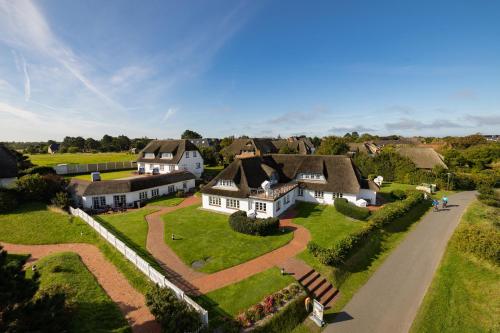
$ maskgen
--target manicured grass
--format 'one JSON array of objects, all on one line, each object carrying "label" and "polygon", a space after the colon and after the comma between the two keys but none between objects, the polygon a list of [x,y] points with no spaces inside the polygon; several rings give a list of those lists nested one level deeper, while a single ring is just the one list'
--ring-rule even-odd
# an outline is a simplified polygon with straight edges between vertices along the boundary
[{"label": "manicured grass", "polygon": [[170,207],[175,206],[181,203],[185,198],[179,198],[172,195],[169,196],[156,198],[147,202],[146,206],[159,206]]},{"label": "manicured grass", "polygon": [[[130,177],[135,175],[133,172],[137,170],[119,170],[121,171],[102,172],[100,173],[101,179],[102,180],[110,180],[123,178]],[[71,178],[90,181],[91,179],[90,173],[86,174],[85,174],[69,177]]]},{"label": "manicured grass", "polygon": [[133,161],[137,160],[137,155],[124,152],[120,153],[68,153],[58,154],[60,153],[52,154],[36,154],[28,155],[33,164],[41,166],[54,166],[58,164],[86,164],[110,162],[114,162]]},{"label": "manicured grass", "polygon": [[279,290],[284,288],[296,280],[290,275],[281,275],[279,268],[273,268],[259,273],[239,282],[211,292],[199,298],[200,303],[210,312],[208,316],[216,316],[221,315],[233,317],[244,311],[253,305],[258,303],[267,296]]},{"label": "manicured grass", "polygon": [[[39,292],[49,289],[60,288],[66,293],[68,301],[73,305],[74,309],[69,321],[69,331],[77,333],[80,332],[132,332],[127,322],[117,306],[103,290],[94,277],[83,263],[78,255],[74,253],[68,252],[46,256],[37,262],[37,266],[40,273],[40,287]],[[31,275],[31,270],[27,271]]]},{"label": "manicured grass", "polygon": [[79,218],[71,217],[70,215],[48,210],[45,205],[38,203],[31,203],[23,205],[14,212],[7,214],[0,214],[0,241],[19,244],[45,244],[68,243],[86,243],[95,244],[111,263],[112,263],[120,270],[135,289],[144,294],[152,284],[142,272],[141,272],[120,253],[110,245],[89,226]]},{"label": "manicured grass", "polygon": [[[384,261],[395,247],[397,247],[406,235],[429,209],[429,203],[421,203],[415,207],[406,215],[388,226],[384,229],[377,233],[341,266],[336,268],[323,265],[306,250],[297,256],[306,262],[330,281],[334,286],[340,290],[341,295],[339,299],[334,303],[333,307],[325,311],[325,321],[329,322],[335,317],[335,313],[340,311],[360,288],[365,284],[372,275]],[[304,332],[308,330],[309,324],[307,321],[296,329],[296,332]],[[321,241],[323,237],[320,232],[318,238],[317,233],[312,233],[313,240],[316,241],[315,236]]]},{"label": "manicured grass", "polygon": [[[437,272],[420,308],[411,330],[412,333],[431,332],[498,332],[500,328],[500,268],[488,262],[480,260],[471,255],[459,251],[454,245],[455,239],[452,237]],[[486,206],[478,202],[473,202],[464,215],[461,224],[475,223],[492,223],[497,220],[500,213],[500,209]]]},{"label": "manicured grass", "polygon": [[[199,269],[200,271],[210,273],[231,267],[267,253],[288,243],[293,237],[292,232],[264,237],[247,235],[235,232],[229,227],[228,216],[198,209],[200,206],[190,206],[164,215],[165,227],[165,241],[181,258],[186,264],[191,265],[194,261],[207,260],[204,266]],[[171,239],[172,233],[176,236],[176,241]]]},{"label": "manicured grass", "polygon": [[98,215],[97,218],[105,223],[108,228],[110,225],[113,231],[118,231],[121,235],[132,243],[146,251],[146,244],[148,229],[148,225],[145,216],[150,214],[156,211],[156,209],[143,209],[145,208],[121,213],[106,214]]},{"label": "manicured grass", "polygon": [[337,211],[334,206],[324,205],[319,205],[311,203],[301,202],[297,204],[298,215],[293,220],[294,223],[301,225],[308,229],[310,232],[313,240],[320,245],[326,247],[330,246],[339,239],[354,231],[361,229],[366,222],[359,221],[345,216]]}]

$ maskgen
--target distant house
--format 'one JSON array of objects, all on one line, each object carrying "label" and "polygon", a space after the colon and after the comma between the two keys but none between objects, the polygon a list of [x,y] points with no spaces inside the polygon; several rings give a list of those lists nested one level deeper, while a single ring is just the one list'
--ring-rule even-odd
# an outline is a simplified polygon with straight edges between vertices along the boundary
[{"label": "distant house", "polygon": [[418,169],[428,170],[432,170],[435,166],[440,166],[446,169],[448,168],[444,162],[443,157],[439,154],[432,148],[412,147],[402,147],[395,149],[399,154],[410,159],[414,163]]},{"label": "distant house", "polygon": [[279,216],[298,201],[302,201],[332,205],[336,198],[344,198],[353,203],[363,199],[372,204],[376,204],[376,193],[379,188],[374,182],[363,178],[351,159],[347,156],[329,155],[270,154],[272,155],[237,158],[201,190],[203,208],[224,213],[231,213],[241,210],[261,218]]},{"label": "distant house", "polygon": [[200,178],[204,169],[203,159],[197,147],[188,140],[153,140],[143,149],[139,153],[137,164],[139,173],[158,174],[165,174],[177,171],[188,171],[192,173],[198,178]]},{"label": "distant house", "polygon": [[195,186],[195,176],[191,173],[187,171],[175,171],[169,174],[136,177],[129,179],[98,181],[92,182],[75,179],[71,181],[69,186],[74,198],[80,207],[87,209],[103,209],[109,207],[115,208],[122,207],[133,207],[142,202],[164,195],[173,194],[179,190],[188,191],[192,190]]},{"label": "distant house", "polygon": [[241,157],[262,156],[266,154],[272,154],[279,153],[280,149],[286,147],[293,151],[303,155],[313,154],[315,150],[314,145],[306,138],[290,137],[292,138],[284,139],[255,138],[243,139],[236,139],[227,147],[223,149],[222,153],[225,155],[229,155],[235,157]]},{"label": "distant house", "polygon": [[18,173],[17,160],[15,155],[5,146],[0,144],[0,188],[8,188],[12,187],[17,179]]},{"label": "distant house", "polygon": [[202,138],[198,139],[189,139],[189,141],[199,148],[214,148],[219,144],[220,140],[216,138]]},{"label": "distant house", "polygon": [[493,141],[497,142],[500,141],[500,135],[483,135],[484,138],[488,141]]},{"label": "distant house", "polygon": [[48,146],[48,153],[50,154],[54,154],[59,151],[60,147],[60,144],[58,143],[53,143]]}]

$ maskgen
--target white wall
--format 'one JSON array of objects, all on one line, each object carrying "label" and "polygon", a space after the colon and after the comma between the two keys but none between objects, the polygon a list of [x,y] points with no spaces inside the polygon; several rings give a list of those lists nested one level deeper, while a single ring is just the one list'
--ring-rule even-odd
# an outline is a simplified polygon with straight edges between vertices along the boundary
[{"label": "white wall", "polygon": [[[158,168],[160,174],[167,174],[171,172],[169,165],[173,165],[175,166],[173,171],[186,170],[192,173],[199,179],[203,173],[204,167],[204,163],[203,159],[201,155],[198,151],[189,151],[189,158],[186,158],[186,153],[185,151],[178,164],[173,164],[170,160],[166,159],[164,163],[152,162],[139,162],[137,165],[137,169],[139,172],[140,167],[144,166],[146,173],[152,173],[154,168]],[[161,170],[160,164],[163,164],[165,170]],[[200,168],[195,167],[198,162],[200,164]],[[193,153],[196,153],[196,157],[193,157]]]},{"label": "white wall", "polygon": [[[239,209],[228,208],[226,207],[227,203],[227,199],[234,199],[239,200],[240,210],[247,212],[249,209],[249,199],[244,199],[232,198],[221,196],[205,194],[202,194],[202,207],[205,209],[213,210],[219,212],[227,214],[231,214],[237,211]],[[209,204],[209,197],[217,197],[221,199],[221,205],[219,206],[213,206]]]},{"label": "white wall", "polygon": [[152,199],[152,190],[159,189],[159,195],[165,195],[169,194],[168,187],[172,185],[175,187],[174,192],[178,190],[184,190],[183,183],[186,182],[187,191],[195,187],[195,182],[194,178],[189,180],[183,181],[167,185],[157,186],[151,188],[138,191],[131,192],[125,193],[118,193],[102,195],[88,196],[83,196],[81,199],[82,206],[87,209],[91,209],[93,204],[93,197],[97,197],[106,196],[106,205],[113,206],[114,202],[113,197],[116,195],[126,195],[126,204],[132,204],[136,201],[139,201],[139,193],[146,191],[148,194],[148,199]]}]

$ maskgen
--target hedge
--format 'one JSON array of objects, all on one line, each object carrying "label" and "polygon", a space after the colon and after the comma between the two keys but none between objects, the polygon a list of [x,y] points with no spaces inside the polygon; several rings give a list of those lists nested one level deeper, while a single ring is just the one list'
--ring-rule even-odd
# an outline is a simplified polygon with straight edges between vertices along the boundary
[{"label": "hedge", "polygon": [[461,227],[457,230],[455,237],[455,243],[457,248],[461,251],[470,253],[482,259],[488,260],[499,265],[500,263],[500,232],[497,227],[481,224],[474,224]]},{"label": "hedge", "polygon": [[411,191],[407,192],[407,198],[401,201],[388,204],[374,213],[369,221],[363,228],[341,238],[329,248],[323,247],[312,241],[307,244],[308,251],[324,265],[334,266],[338,266],[344,263],[347,258],[377,230],[399,218],[411,210],[414,206],[422,201],[424,197],[421,192]]},{"label": "hedge", "polygon": [[229,220],[230,227],[235,231],[246,234],[263,236],[277,233],[279,230],[279,219],[275,217],[271,218],[262,219],[256,218],[254,219],[247,217],[246,212],[242,211],[238,211],[230,215]]},{"label": "hedge", "polygon": [[18,205],[18,197],[17,193],[13,190],[6,190],[2,189],[1,191],[0,189],[0,213],[3,213],[11,211],[15,209]]},{"label": "hedge", "polygon": [[359,207],[347,201],[346,199],[342,198],[338,198],[334,200],[334,205],[337,211],[338,211],[344,215],[345,215],[358,220],[366,220],[370,215],[370,211],[365,207]]},{"label": "hedge", "polygon": [[300,296],[292,301],[277,313],[275,314],[267,321],[261,326],[256,327],[254,331],[255,332],[284,333],[293,331],[296,327],[305,320],[308,315],[308,313],[305,308],[305,300],[307,295]]},{"label": "hedge", "polygon": [[20,171],[20,176],[24,175],[35,174],[43,175],[52,174],[56,174],[55,170],[52,167],[48,166],[36,166]]}]

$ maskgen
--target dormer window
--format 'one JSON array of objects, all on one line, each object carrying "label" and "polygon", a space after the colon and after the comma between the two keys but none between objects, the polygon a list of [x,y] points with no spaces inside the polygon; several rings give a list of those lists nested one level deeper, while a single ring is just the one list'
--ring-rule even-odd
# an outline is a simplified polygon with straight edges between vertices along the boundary
[{"label": "dormer window", "polygon": [[171,153],[162,153],[161,156],[162,159],[171,159],[173,158],[173,154]]},{"label": "dormer window", "polygon": [[186,152],[186,158],[189,158],[190,156],[189,152],[190,153],[191,152],[187,151]]},{"label": "dormer window", "polygon": [[155,154],[153,153],[145,153],[144,158],[147,159],[153,159],[155,158]]},{"label": "dormer window", "polygon": [[299,173],[297,177],[298,179],[311,180],[320,180],[324,179],[322,174],[318,173]]},{"label": "dormer window", "polygon": [[193,153],[193,157],[197,157],[197,155],[196,151],[191,152]]},{"label": "dormer window", "polygon": [[234,182],[231,180],[226,180],[222,179],[220,180],[219,180],[217,185],[223,187],[232,187],[234,186]]}]

